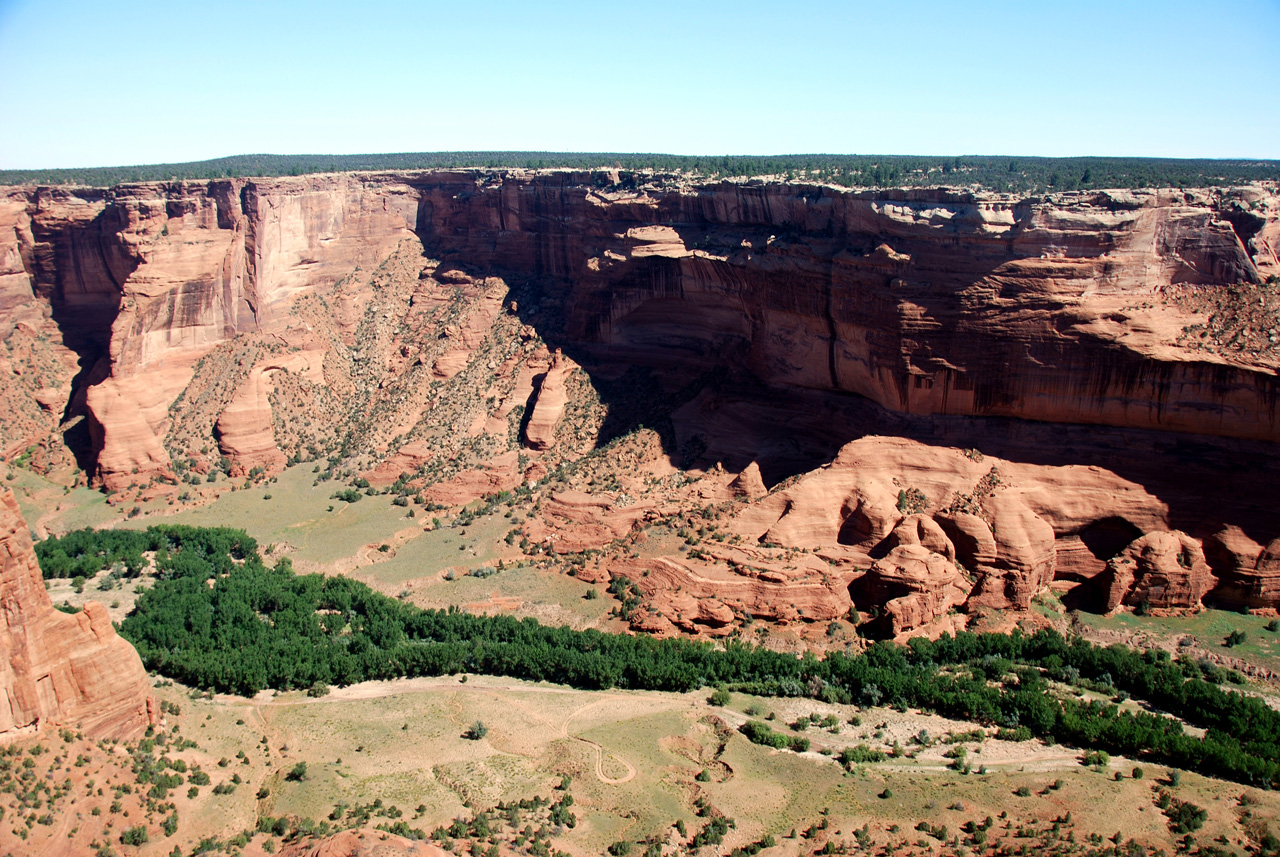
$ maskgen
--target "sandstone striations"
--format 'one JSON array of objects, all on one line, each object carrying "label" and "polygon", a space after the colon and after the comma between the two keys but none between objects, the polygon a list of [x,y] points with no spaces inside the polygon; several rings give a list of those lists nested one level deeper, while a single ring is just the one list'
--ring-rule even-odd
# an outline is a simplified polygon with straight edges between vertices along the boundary
[{"label": "sandstone striations", "polygon": [[1111,577],[1107,606],[1112,610],[1123,604],[1161,608],[1182,607],[1197,604],[1216,582],[1206,562],[1199,542],[1180,532],[1151,532],[1136,540],[1120,554],[1109,561],[1108,567]]},{"label": "sandstone striations", "polygon": [[[654,361],[713,364],[740,359],[767,383],[858,393],[894,410],[912,413],[999,415],[1275,439],[1275,401],[1275,355],[1241,353],[1235,360],[1172,345],[1189,318],[1157,301],[1167,285],[1257,282],[1268,264],[1274,216],[1251,225],[1247,247],[1229,219],[1246,193],[1096,192],[1032,201],[945,191],[858,193],[783,184],[716,184],[689,190],[626,182],[602,190],[592,175],[437,174],[125,185],[112,190],[8,189],[0,212],[13,237],[2,270],[6,307],[31,294],[44,302],[87,373],[99,476],[116,487],[129,475],[165,472],[168,407],[191,380],[194,364],[215,345],[247,332],[272,331],[293,349],[311,334],[293,311],[301,298],[326,293],[361,268],[377,267],[402,240],[420,241],[453,261],[438,280],[446,291],[463,291],[474,282],[462,267],[555,279],[565,345]],[[434,377],[450,379],[490,331],[503,297],[494,293],[480,310],[441,328]],[[337,307],[356,327],[369,295],[350,295],[358,304]],[[524,302],[518,312],[533,321],[539,307]]]},{"label": "sandstone striations", "polygon": [[584,189],[578,176],[525,180],[508,177],[473,190],[473,180],[424,188],[423,240],[431,247],[469,264],[554,277],[568,290],[565,340],[622,354],[662,350],[662,359],[713,364],[738,358],[768,383],[856,392],[894,410],[915,413],[1000,415],[1275,439],[1278,429],[1270,408],[1255,406],[1276,396],[1275,360],[1223,361],[1169,346],[1184,322],[1173,313],[1145,305],[1168,285],[1256,282],[1260,276],[1247,248],[1220,213],[1225,202],[1206,194],[1123,192],[1067,195],[1051,200],[1019,200],[950,192],[858,193],[770,184],[708,186],[689,192]]},{"label": "sandstone striations", "polygon": [[0,605],[4,625],[0,639],[0,687],[5,695],[0,705],[0,738],[37,731],[56,724],[77,727],[93,738],[131,739],[139,737],[156,718],[149,682],[138,655],[126,641],[117,636],[104,607],[92,601],[80,613],[69,615],[54,609],[46,592],[27,529],[12,493],[6,488],[0,496]]},{"label": "sandstone striations", "polygon": [[[779,182],[707,182],[652,174],[458,171],[123,185],[109,190],[17,188],[0,191],[0,313],[10,406],[0,413],[0,452],[78,461],[119,500],[204,484],[198,475],[272,473],[291,461],[349,462],[371,485],[446,508],[523,490],[530,512],[508,535],[541,557],[608,553],[641,592],[636,626],[716,635],[751,617],[816,622],[881,607],[887,634],[943,627],[952,611],[1024,610],[1047,588],[1100,609],[1145,603],[1194,608],[1204,600],[1254,608],[1280,607],[1279,516],[1269,503],[1280,433],[1280,300],[1273,285],[1280,206],[1275,188],[1076,192],[1027,199],[957,190],[861,191]],[[664,527],[681,530],[684,547],[642,548],[641,541]]]}]

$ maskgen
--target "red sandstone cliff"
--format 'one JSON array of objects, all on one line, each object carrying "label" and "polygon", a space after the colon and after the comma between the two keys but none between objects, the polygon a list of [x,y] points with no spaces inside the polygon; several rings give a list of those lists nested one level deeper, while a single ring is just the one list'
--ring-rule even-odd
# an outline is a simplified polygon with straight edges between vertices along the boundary
[{"label": "red sandstone cliff", "polygon": [[[376,485],[411,476],[428,501],[457,504],[536,480],[651,416],[671,425],[666,454],[680,468],[726,468],[720,500],[739,504],[733,529],[757,545],[641,561],[653,598],[664,585],[705,603],[670,603],[668,627],[724,629],[733,614],[815,619],[843,615],[854,592],[889,609],[893,631],[919,626],[953,609],[1023,607],[1050,584],[1088,590],[1099,604],[1192,604],[1209,595],[1252,608],[1280,604],[1280,517],[1269,503],[1279,436],[1280,305],[1271,286],[1280,216],[1276,189],[1099,191],[1026,199],[943,190],[865,192],[767,182],[692,185],[670,177],[473,171],[141,184],[105,190],[12,188],[0,191],[0,368],[13,376],[0,408],[0,452],[55,455],[85,427],[90,447],[75,451],[106,488],[143,490],[157,479],[208,471],[225,454],[232,475],[343,451],[365,453]],[[627,538],[644,515],[660,515],[656,470],[597,497],[586,483],[550,496],[524,535],[564,550],[595,549]],[[1175,531],[1188,551],[1156,549]]]},{"label": "red sandstone cliff", "polygon": [[[507,176],[483,185],[469,176],[424,186],[420,234],[430,248],[471,265],[556,279],[566,291],[566,339],[623,360],[640,358],[712,364],[741,359],[766,383],[858,393],[894,410],[918,414],[997,415],[1051,421],[1167,429],[1273,440],[1278,438],[1276,356],[1230,359],[1174,343],[1189,318],[1150,304],[1171,284],[1209,285],[1260,280],[1257,265],[1224,214],[1225,196],[1194,192],[1094,192],[1031,200],[940,191],[856,192],[778,184],[723,184],[678,191],[589,187],[579,175],[527,180]],[[1272,225],[1280,211],[1273,195],[1263,221]]]},{"label": "red sandstone cliff", "polygon": [[[1280,207],[1272,192],[1091,192],[1028,200],[945,191],[861,192],[785,184],[603,185],[595,175],[438,173],[126,185],[109,190],[11,188],[3,191],[0,312],[29,306],[41,334],[65,341],[81,355],[78,396],[92,432],[97,473],[111,487],[172,468],[164,437],[172,428],[169,411],[205,354],[240,334],[270,335],[286,349],[326,348],[294,311],[308,297],[328,295],[356,270],[382,264],[401,241],[419,243],[469,269],[554,280],[567,343],[624,361],[741,362],[767,383],[857,393],[894,410],[918,414],[966,414],[1166,429],[1273,440],[1279,436],[1275,355],[1244,352],[1228,356],[1175,343],[1194,316],[1154,301],[1168,285],[1254,282],[1271,266]],[[230,419],[261,439],[271,420],[259,378],[240,391]],[[365,296],[353,295],[332,309],[356,326]],[[74,412],[69,373],[51,410]],[[278,456],[251,438],[245,460],[274,461]],[[441,352],[436,369],[449,378],[461,353]],[[1233,226],[1246,202],[1251,219],[1246,244]]]},{"label": "red sandstone cliff", "polygon": [[95,602],[88,603],[82,612],[70,616],[54,609],[46,591],[27,530],[12,492],[5,488],[0,495],[0,692],[0,737],[33,732],[54,724],[80,728],[90,737],[127,739],[139,737],[156,718],[148,680],[139,657],[130,644],[117,635],[103,606]]}]

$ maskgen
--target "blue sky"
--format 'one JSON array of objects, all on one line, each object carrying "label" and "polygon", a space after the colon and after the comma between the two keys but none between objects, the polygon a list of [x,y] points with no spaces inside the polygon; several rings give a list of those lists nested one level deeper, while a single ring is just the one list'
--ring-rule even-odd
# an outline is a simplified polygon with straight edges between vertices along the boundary
[{"label": "blue sky", "polygon": [[835,2],[503,2],[499,0],[227,3],[43,0],[0,0],[0,168],[68,167],[182,161],[246,153],[348,153],[453,150],[657,151],[684,154],[848,153],[1102,155],[1280,158],[1280,0],[1217,0],[1213,2]]}]

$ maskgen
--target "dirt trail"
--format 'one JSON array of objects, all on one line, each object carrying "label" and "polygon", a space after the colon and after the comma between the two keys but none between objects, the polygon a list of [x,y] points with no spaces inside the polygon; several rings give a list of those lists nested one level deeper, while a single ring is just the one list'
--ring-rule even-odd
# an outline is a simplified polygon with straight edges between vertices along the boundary
[{"label": "dirt trail", "polygon": [[[575,695],[582,692],[565,688],[544,686],[487,684],[481,676],[473,676],[473,682],[464,685],[453,678],[427,677],[366,682],[332,690],[328,695],[318,698],[273,699],[260,697],[254,700],[253,708],[262,707],[326,704],[404,694],[446,690],[453,696],[462,692],[487,694],[507,705],[516,707],[558,736],[590,747],[594,762],[594,773],[601,783],[619,786],[635,778],[637,770],[630,762],[613,752],[607,756],[626,769],[621,777],[611,777],[605,771],[606,750],[598,742],[570,733],[573,722],[592,708],[630,698],[619,694],[611,694],[579,706],[559,725],[532,706],[521,703],[521,696],[529,694]],[[1048,771],[1070,769],[1079,766],[1079,751],[1068,747],[1045,746],[1033,741],[1015,745],[1005,742],[984,744],[985,754],[972,756],[973,762],[994,770]],[[827,749],[834,753],[861,740],[856,737],[809,733],[815,747],[802,755],[819,762],[839,764],[834,758],[817,751]],[[931,773],[947,770],[947,761],[929,758],[913,764],[880,763],[874,766],[877,770],[905,773]],[[718,708],[713,711],[734,729],[753,718],[728,708]],[[1131,762],[1117,757],[1112,766],[1119,769]],[[889,712],[863,713],[873,721]],[[237,696],[225,699],[242,701]]]},{"label": "dirt trail", "polygon": [[[392,559],[398,550],[410,541],[423,535],[424,531],[421,525],[413,525],[397,531],[384,543],[362,545],[354,555],[340,558],[330,563],[317,565],[326,575],[349,576],[359,569]],[[380,549],[382,544],[387,544],[390,548],[385,552]]]},{"label": "dirt trail", "polygon": [[621,778],[611,778],[605,775],[603,768],[603,748],[597,743],[581,737],[570,735],[568,729],[570,722],[580,714],[588,709],[611,700],[606,699],[593,702],[583,706],[572,713],[565,721],[561,728],[561,732],[565,736],[588,745],[593,749],[595,760],[595,772],[598,779],[605,784],[616,785],[628,782],[636,776],[636,769],[628,762],[612,752],[609,757],[620,763],[628,770]]}]

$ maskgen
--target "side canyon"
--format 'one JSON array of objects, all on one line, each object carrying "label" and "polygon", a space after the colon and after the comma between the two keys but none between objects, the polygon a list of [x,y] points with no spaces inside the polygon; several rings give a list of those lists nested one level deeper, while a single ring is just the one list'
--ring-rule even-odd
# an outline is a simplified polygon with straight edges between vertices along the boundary
[{"label": "side canyon", "polygon": [[[352,462],[373,488],[391,487],[422,504],[454,508],[504,492],[525,492],[530,510],[517,526],[524,553],[555,561],[585,580],[625,580],[631,626],[659,634],[725,635],[751,621],[822,623],[860,611],[886,636],[939,632],[1025,610],[1046,590],[1087,609],[1183,609],[1206,602],[1255,611],[1280,608],[1280,511],[1274,503],[1280,430],[1280,197],[1275,187],[1079,192],[1024,198],[960,190],[863,191],[771,181],[705,183],[654,173],[478,170],[119,185],[113,188],[0,188],[0,454],[38,468],[77,467],[118,506],[156,495],[195,504],[215,471],[251,481],[300,462]],[[684,545],[655,545],[644,530],[658,520],[690,533]]]}]

